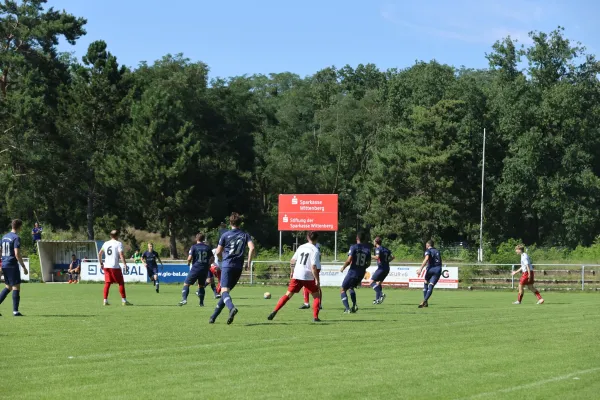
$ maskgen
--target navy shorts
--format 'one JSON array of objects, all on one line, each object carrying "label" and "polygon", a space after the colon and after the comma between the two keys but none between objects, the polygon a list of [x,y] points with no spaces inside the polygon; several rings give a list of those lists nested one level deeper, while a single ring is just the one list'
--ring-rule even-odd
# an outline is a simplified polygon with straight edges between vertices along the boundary
[{"label": "navy shorts", "polygon": [[432,267],[428,268],[425,277],[425,281],[435,286],[439,280],[441,276],[442,270],[442,266],[437,266],[439,267]]},{"label": "navy shorts", "polygon": [[210,269],[209,267],[208,272],[206,280],[211,279],[211,280],[214,279],[214,276],[211,270]]},{"label": "navy shorts", "polygon": [[189,285],[193,285],[197,282],[202,285],[204,285],[206,281],[209,270],[208,268],[202,268],[192,267],[186,278],[185,283],[185,284]]},{"label": "navy shorts", "polygon": [[158,269],[157,265],[156,267],[147,266],[146,268],[147,268],[148,277],[153,277],[154,275],[158,275]]},{"label": "navy shorts", "polygon": [[361,286],[361,283],[364,275],[359,277],[355,275],[351,274],[348,274],[344,279],[342,285],[342,289],[345,290],[356,288],[356,287]]},{"label": "navy shorts", "polygon": [[230,290],[234,288],[238,282],[242,274],[244,268],[222,268],[220,284],[222,288],[227,288]]},{"label": "navy shorts", "polygon": [[15,286],[21,284],[21,276],[20,272],[19,267],[4,267],[2,270],[4,278],[5,284],[9,286]]},{"label": "navy shorts", "polygon": [[388,275],[390,271],[390,269],[378,268],[373,274],[371,278],[372,281],[377,282],[381,282],[385,280],[385,279]]}]

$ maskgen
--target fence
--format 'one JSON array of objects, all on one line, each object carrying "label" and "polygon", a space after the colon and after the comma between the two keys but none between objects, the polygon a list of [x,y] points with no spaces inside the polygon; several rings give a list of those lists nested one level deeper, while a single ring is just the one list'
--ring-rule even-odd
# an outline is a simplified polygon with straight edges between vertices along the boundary
[{"label": "fence", "polygon": [[[590,265],[572,264],[534,264],[536,288],[547,290],[593,290],[600,291],[600,265],[594,264]],[[458,267],[459,273],[459,288],[472,289],[513,289],[518,286],[520,274],[512,276],[512,272],[520,268],[520,264],[490,264],[446,263],[445,267]],[[289,262],[277,261],[254,261],[249,270],[244,274],[245,282],[251,284],[284,284],[289,281],[290,271]],[[400,264],[392,263],[391,266],[419,266],[419,263],[404,263]],[[327,262],[328,265],[344,265],[340,262]]]}]

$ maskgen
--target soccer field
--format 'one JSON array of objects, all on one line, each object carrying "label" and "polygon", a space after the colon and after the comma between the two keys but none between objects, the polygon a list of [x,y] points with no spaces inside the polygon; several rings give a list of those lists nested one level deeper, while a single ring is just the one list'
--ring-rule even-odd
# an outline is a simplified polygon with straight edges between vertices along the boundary
[{"label": "soccer field", "polygon": [[[135,306],[121,307],[116,285],[111,288],[112,306],[102,307],[102,286],[94,284],[68,285],[25,284],[22,291],[21,310],[26,318],[12,318],[10,295],[0,308],[0,317],[4,373],[0,398],[11,399],[95,398],[104,399],[220,399],[273,398],[302,399],[490,398],[564,399],[598,398],[600,391],[599,319],[598,294],[545,292],[546,304],[538,306],[532,293],[526,293],[522,306],[511,305],[517,295],[506,292],[435,291],[428,309],[416,309],[422,295],[420,291],[388,290],[385,304],[372,306],[373,290],[363,288],[357,291],[359,312],[344,316],[337,288],[325,289],[321,324],[312,323],[312,310],[299,310],[301,296],[294,297],[271,322],[266,319],[285,287],[238,287],[231,294],[239,312],[233,325],[227,326],[225,311],[213,326],[208,324],[214,301],[207,298],[207,307],[199,308],[192,290],[188,305],[178,308],[181,286],[162,285],[160,294],[155,293],[151,285],[127,285],[128,298]],[[271,300],[263,300],[262,295],[267,289],[274,294]]]}]

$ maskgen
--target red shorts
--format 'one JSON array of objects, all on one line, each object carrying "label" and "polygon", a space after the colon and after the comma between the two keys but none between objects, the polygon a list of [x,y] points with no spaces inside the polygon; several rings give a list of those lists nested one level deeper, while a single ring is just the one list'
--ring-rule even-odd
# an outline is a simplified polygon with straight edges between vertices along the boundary
[{"label": "red shorts", "polygon": [[121,268],[105,268],[104,270],[105,282],[107,283],[111,283],[124,284],[124,280]]},{"label": "red shorts", "polygon": [[520,279],[519,283],[522,285],[530,285],[534,284],[534,271],[530,271],[532,272],[529,274],[527,272],[523,273]]},{"label": "red shorts", "polygon": [[315,281],[313,280],[302,280],[292,279],[288,287],[288,291],[292,293],[299,293],[300,291],[303,287],[307,288],[310,292],[311,293],[315,293],[319,291],[319,289]]}]

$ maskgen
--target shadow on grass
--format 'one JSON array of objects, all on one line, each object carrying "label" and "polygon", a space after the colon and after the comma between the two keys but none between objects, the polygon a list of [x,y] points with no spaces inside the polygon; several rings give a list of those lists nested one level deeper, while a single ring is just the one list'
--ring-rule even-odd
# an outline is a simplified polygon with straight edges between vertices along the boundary
[{"label": "shadow on grass", "polygon": [[180,306],[176,304],[174,305],[148,305],[140,304],[136,304],[132,307],[180,307]]},{"label": "shadow on grass", "polygon": [[254,323],[244,324],[244,326],[250,326],[248,327],[257,326],[276,325],[290,325],[289,323],[281,322],[265,322],[263,323]]},{"label": "shadow on grass", "polygon": [[38,317],[47,318],[84,318],[95,317],[99,316],[97,314],[93,315],[81,314],[61,314],[63,315],[57,314],[53,314],[55,315],[38,315]]}]

